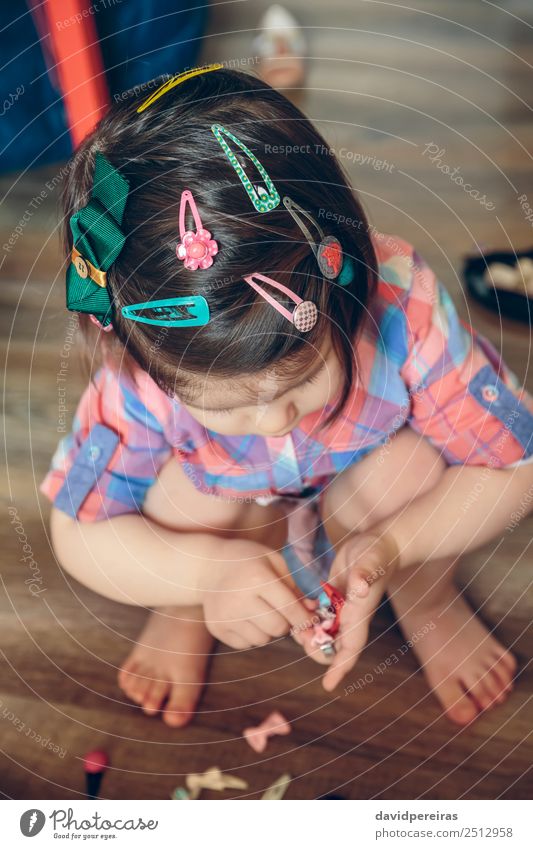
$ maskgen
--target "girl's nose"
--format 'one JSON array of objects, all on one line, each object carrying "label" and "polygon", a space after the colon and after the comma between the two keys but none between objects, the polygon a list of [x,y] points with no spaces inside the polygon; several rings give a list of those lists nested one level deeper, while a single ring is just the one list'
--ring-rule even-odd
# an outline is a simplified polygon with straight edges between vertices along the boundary
[{"label": "girl's nose", "polygon": [[267,436],[274,436],[279,435],[292,429],[298,417],[298,412],[292,401],[283,405],[273,404],[268,406],[260,420],[260,429],[263,434]]}]

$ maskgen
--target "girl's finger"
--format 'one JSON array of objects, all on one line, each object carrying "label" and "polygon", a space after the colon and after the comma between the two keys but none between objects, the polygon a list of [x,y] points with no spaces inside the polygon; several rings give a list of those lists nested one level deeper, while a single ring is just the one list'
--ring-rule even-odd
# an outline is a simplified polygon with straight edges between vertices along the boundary
[{"label": "girl's finger", "polygon": [[249,647],[256,647],[263,646],[269,643],[272,638],[253,621],[248,620],[241,623],[243,624],[238,626],[238,632],[247,642]]},{"label": "girl's finger", "polygon": [[274,638],[283,636],[289,632],[289,624],[285,618],[278,611],[273,609],[269,604],[262,599],[258,599],[255,608],[254,615],[250,616],[250,620],[269,636]]},{"label": "girl's finger", "polygon": [[329,692],[333,690],[341,682],[344,677],[354,666],[360,656],[361,650],[357,650],[341,644],[338,648],[337,653],[334,657],[330,667],[325,674],[322,682],[325,690]]},{"label": "girl's finger", "polygon": [[245,640],[241,634],[234,630],[230,630],[228,629],[216,636],[218,641],[231,648],[237,650],[245,650],[251,647],[250,643]]},{"label": "girl's finger", "polygon": [[268,605],[282,615],[293,629],[295,629],[299,632],[311,626],[312,612],[307,609],[303,603],[289,587],[280,580],[265,587],[260,596]]},{"label": "girl's finger", "polygon": [[358,598],[365,598],[368,596],[370,589],[370,574],[366,569],[362,568],[354,567],[351,572],[348,581],[348,586],[346,596],[346,601],[350,602]]},{"label": "girl's finger", "polygon": [[312,643],[314,634],[312,630],[308,630],[302,633],[302,637],[300,643],[308,656],[321,665],[329,665],[332,659],[324,654],[318,645]]}]

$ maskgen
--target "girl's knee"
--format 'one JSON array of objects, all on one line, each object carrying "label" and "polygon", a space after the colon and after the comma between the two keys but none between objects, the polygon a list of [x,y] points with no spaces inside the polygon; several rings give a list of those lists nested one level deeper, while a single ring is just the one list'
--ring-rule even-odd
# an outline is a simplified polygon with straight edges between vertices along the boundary
[{"label": "girl's knee", "polygon": [[247,538],[270,545],[271,541],[284,543],[286,536],[286,527],[282,513],[275,503],[262,507],[248,494],[224,496],[205,493],[198,488],[175,458],[171,458],[162,469],[154,486],[149,490],[143,508],[144,514],[153,521],[175,530],[211,533],[215,535]]},{"label": "girl's knee", "polygon": [[334,517],[335,522],[349,529],[363,532],[402,508],[408,503],[436,486],[440,480],[446,468],[446,464],[439,452],[425,439],[408,428],[404,428],[392,438],[356,464],[339,475],[331,485],[325,499],[324,513],[327,518]]},{"label": "girl's knee", "polygon": [[244,498],[224,498],[201,491],[176,458],[172,457],[162,468],[154,485],[149,489],[143,507],[143,512],[148,518],[173,530],[210,532],[215,533],[220,530],[229,530],[237,528],[247,506]]}]

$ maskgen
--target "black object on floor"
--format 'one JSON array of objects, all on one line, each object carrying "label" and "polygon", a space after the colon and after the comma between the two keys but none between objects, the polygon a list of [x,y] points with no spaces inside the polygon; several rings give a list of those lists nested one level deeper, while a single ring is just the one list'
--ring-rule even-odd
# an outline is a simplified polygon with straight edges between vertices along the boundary
[{"label": "black object on floor", "polygon": [[533,323],[533,299],[529,298],[524,294],[506,289],[496,289],[485,278],[487,267],[492,263],[501,263],[513,268],[519,259],[524,258],[533,259],[533,248],[532,250],[516,253],[497,251],[465,258],[463,269],[463,278],[470,294],[480,303],[487,308],[506,318],[511,318],[526,323]]},{"label": "black object on floor", "polygon": [[318,800],[344,800],[346,801],[345,797],[339,796],[341,795],[331,794],[326,794],[318,798]]}]

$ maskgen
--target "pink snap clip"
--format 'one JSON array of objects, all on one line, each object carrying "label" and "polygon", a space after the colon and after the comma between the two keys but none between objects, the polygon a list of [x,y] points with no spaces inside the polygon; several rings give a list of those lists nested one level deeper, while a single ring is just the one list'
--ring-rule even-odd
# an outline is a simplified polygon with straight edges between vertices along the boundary
[{"label": "pink snap clip", "polygon": [[[181,196],[179,218],[180,241],[176,248],[176,256],[184,262],[184,266],[189,270],[208,269],[213,263],[213,258],[218,252],[218,243],[212,237],[210,231],[204,228],[193,197],[190,190],[184,190]],[[188,204],[194,219],[196,231],[185,229],[186,205]]]}]

